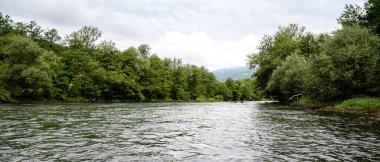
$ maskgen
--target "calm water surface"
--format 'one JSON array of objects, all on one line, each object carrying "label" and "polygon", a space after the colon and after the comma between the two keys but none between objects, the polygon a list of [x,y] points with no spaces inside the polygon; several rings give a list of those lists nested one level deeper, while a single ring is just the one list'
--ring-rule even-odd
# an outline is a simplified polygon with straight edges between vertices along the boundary
[{"label": "calm water surface", "polygon": [[281,106],[256,102],[247,102],[243,103],[140,103],[90,104],[0,105],[0,161],[166,161],[308,161],[312,160],[343,161],[380,161],[380,121],[363,116],[356,116],[340,114],[325,114],[297,110]]}]

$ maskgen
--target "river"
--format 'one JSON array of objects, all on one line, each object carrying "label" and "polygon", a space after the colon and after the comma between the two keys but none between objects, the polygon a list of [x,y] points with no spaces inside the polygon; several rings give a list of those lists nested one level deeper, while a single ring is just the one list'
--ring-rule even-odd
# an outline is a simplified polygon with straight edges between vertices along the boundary
[{"label": "river", "polygon": [[346,114],[321,113],[310,111],[305,111],[283,106],[258,102],[231,103],[225,102],[218,103],[96,103],[74,104],[40,104],[0,105],[0,161],[322,161],[380,161],[380,121],[366,116],[361,116]]}]

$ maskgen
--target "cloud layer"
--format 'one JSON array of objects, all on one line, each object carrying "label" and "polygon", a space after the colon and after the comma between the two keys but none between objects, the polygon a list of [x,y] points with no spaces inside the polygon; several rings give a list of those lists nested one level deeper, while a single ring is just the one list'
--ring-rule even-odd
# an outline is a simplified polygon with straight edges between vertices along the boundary
[{"label": "cloud layer", "polygon": [[324,32],[333,30],[339,27],[336,22],[346,3],[359,4],[364,3],[360,0],[338,0],[334,1],[318,0],[299,1],[295,0],[237,0],[233,1],[225,0],[137,0],[57,0],[53,1],[45,0],[20,0],[16,1],[0,0],[0,11],[19,21],[27,21],[34,20],[42,26],[56,28],[63,35],[78,29],[82,26],[89,25],[96,26],[102,30],[104,39],[110,39],[117,43],[118,48],[124,49],[132,45],[136,46],[142,43],[151,44],[153,52],[157,52],[161,57],[173,57],[182,58],[186,62],[199,65],[203,65],[211,69],[224,68],[245,65],[245,55],[254,52],[260,38],[265,34],[271,34],[281,25],[286,25],[290,23],[298,23],[313,32]]}]

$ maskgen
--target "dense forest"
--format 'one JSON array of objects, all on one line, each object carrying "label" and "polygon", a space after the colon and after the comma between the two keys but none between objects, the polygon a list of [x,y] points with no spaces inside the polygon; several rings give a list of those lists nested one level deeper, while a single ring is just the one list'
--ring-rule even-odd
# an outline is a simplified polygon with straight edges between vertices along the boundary
[{"label": "dense forest", "polygon": [[[292,24],[281,27],[272,35],[267,35],[263,37],[258,48],[259,52],[248,55],[248,63],[251,68],[257,68],[255,75],[258,86],[263,89],[265,94],[281,102],[292,102],[298,99],[309,104],[314,103],[324,103],[341,101],[356,97],[371,98],[380,96],[380,0],[369,0],[364,3],[363,7],[358,5],[346,5],[345,9],[341,15],[337,20],[342,26],[342,28],[329,33],[317,34],[307,32],[305,28],[296,24]],[[364,102],[369,102],[369,100],[364,100]]]},{"label": "dense forest", "polygon": [[0,102],[16,102],[26,100],[86,101],[102,101],[106,100],[135,102],[144,101],[219,101],[256,100],[261,98],[262,93],[256,87],[256,81],[248,79],[236,80],[228,79],[224,82],[217,81],[213,73],[205,68],[183,63],[181,59],[161,58],[156,54],[151,53],[149,45],[143,44],[137,47],[131,47],[125,50],[118,50],[112,41],[100,41],[102,33],[97,27],[85,26],[79,30],[71,33],[62,38],[56,29],[44,29],[33,21],[27,23],[15,22],[7,15],[0,14]]},{"label": "dense forest", "polygon": [[88,101],[102,101],[107,100],[118,101],[222,101],[259,100],[263,98],[270,98],[283,102],[328,103],[358,97],[370,98],[380,96],[380,0],[367,0],[363,6],[355,5],[346,5],[345,9],[337,21],[342,25],[341,29],[327,33],[316,34],[307,31],[305,27],[295,24],[280,27],[273,35],[264,35],[258,47],[259,52],[247,56],[248,64],[251,69],[255,69],[253,79],[246,79],[234,80],[230,78],[223,82],[218,82],[213,73],[204,67],[183,63],[179,58],[161,58],[156,54],[152,53],[148,44],[142,44],[137,47],[131,47],[125,50],[119,50],[111,40],[101,40],[102,32],[96,27],[86,26],[63,37],[59,35],[57,29],[44,29],[33,21],[27,23],[14,21],[7,15],[0,14],[0,102],[14,102],[27,100]]}]

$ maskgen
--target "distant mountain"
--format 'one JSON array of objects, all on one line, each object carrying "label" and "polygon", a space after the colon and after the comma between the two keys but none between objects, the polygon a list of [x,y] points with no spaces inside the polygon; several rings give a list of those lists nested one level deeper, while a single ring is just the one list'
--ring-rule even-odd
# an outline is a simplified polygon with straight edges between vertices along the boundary
[{"label": "distant mountain", "polygon": [[254,72],[254,70],[252,70],[247,67],[237,67],[235,68],[220,69],[218,70],[212,71],[217,79],[218,80],[224,82],[227,78],[238,79],[251,78],[251,77]]}]

